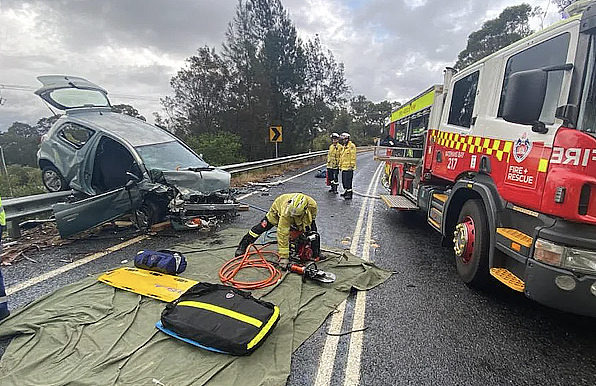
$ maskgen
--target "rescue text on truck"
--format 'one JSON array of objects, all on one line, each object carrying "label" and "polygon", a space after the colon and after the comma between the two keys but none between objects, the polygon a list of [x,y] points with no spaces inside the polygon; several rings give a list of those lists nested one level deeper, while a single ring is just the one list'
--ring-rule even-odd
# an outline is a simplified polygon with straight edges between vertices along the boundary
[{"label": "rescue text on truck", "polygon": [[458,273],[463,281],[473,286],[485,286],[494,279],[545,305],[583,315],[596,316],[596,4],[588,2],[579,2],[568,8],[571,17],[502,49],[457,73],[449,67],[445,72],[444,85],[432,87],[406,104],[408,111],[395,110],[389,124],[389,132],[396,140],[396,147],[377,147],[374,157],[385,162],[385,182],[392,195],[381,196],[389,206],[398,209],[418,209],[425,212],[430,225],[442,234],[445,242],[453,245]]}]

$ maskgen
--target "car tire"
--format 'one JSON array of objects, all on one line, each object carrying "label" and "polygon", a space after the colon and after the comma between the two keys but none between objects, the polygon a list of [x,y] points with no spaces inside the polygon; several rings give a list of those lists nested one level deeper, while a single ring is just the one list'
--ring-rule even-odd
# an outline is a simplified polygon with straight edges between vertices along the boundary
[{"label": "car tire", "polygon": [[61,191],[68,190],[67,184],[64,178],[60,172],[55,166],[51,165],[43,166],[42,173],[42,181],[46,189],[50,192],[57,192]]},{"label": "car tire", "polygon": [[465,202],[460,212],[454,234],[454,249],[456,260],[456,265],[459,276],[464,282],[472,287],[479,288],[485,288],[491,283],[489,271],[489,237],[487,217],[485,208],[481,199],[472,199]]},{"label": "car tire", "polygon": [[134,218],[137,226],[142,232],[149,232],[152,226],[156,223],[159,218],[159,210],[158,205],[151,201],[145,201],[136,211]]}]

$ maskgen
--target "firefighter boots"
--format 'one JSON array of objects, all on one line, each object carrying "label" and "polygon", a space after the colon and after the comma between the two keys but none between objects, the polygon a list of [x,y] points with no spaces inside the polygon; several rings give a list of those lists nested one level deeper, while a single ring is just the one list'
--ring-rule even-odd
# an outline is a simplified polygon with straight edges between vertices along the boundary
[{"label": "firefighter boots", "polygon": [[242,239],[236,251],[235,252],[235,256],[238,256],[243,255],[246,251],[247,247],[251,244],[257,239],[248,234],[246,234]]}]

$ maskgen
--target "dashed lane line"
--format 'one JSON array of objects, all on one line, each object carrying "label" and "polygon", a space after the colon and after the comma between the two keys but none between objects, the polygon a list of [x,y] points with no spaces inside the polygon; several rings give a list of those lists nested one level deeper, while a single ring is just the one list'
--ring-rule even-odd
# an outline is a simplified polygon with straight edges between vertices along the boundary
[{"label": "dashed lane line", "polygon": [[[347,359],[344,382],[344,386],[354,386],[358,385],[360,380],[361,358],[364,334],[364,326],[366,306],[366,291],[357,291],[356,296],[352,326],[351,331],[356,331],[350,335],[350,341]],[[375,200],[370,200],[367,216],[367,222],[362,255],[363,260],[370,261],[370,247],[372,235],[373,216],[374,212]],[[378,180],[374,186],[372,196],[376,195],[378,184]]]},{"label": "dashed lane line", "polygon": [[[319,365],[314,384],[316,386],[329,386],[333,372],[333,368],[335,360],[337,347],[340,335],[327,335],[321,357],[319,361]],[[351,242],[350,253],[357,254],[359,240],[367,204],[370,198],[365,197]],[[343,301],[338,307],[331,319],[329,329],[329,333],[338,334],[341,330],[345,313],[346,301]],[[378,178],[382,169],[381,163],[377,168],[369,185],[367,191],[369,195]]]}]

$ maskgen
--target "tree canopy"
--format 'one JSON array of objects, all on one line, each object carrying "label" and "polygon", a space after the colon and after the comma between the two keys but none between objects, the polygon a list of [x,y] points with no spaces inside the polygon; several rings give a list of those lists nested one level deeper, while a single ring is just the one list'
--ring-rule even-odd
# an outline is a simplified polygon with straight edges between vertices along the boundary
[{"label": "tree canopy", "polygon": [[459,53],[457,61],[454,66],[457,69],[461,69],[509,45],[518,40],[530,35],[533,31],[529,27],[529,19],[532,15],[532,7],[525,3],[505,8],[497,18],[486,21],[483,25],[481,29],[471,33],[468,37],[466,48]]},{"label": "tree canopy", "polygon": [[305,43],[298,37],[296,29],[280,0],[239,0],[233,21],[229,23],[221,54],[216,53],[215,48],[205,47],[199,48],[196,54],[187,59],[185,68],[181,69],[170,81],[174,94],[161,100],[169,118],[158,117],[161,124],[165,124],[173,131],[187,138],[212,134],[210,141],[220,141],[214,136],[221,131],[225,131],[241,142],[241,152],[249,159],[257,159],[272,156],[275,148],[269,143],[268,127],[272,125],[282,126],[284,142],[279,144],[279,149],[282,154],[309,150],[316,136],[327,130],[331,126],[334,116],[333,110],[345,102],[348,88],[344,75],[343,64],[336,62],[331,52],[323,49],[318,37]]}]

